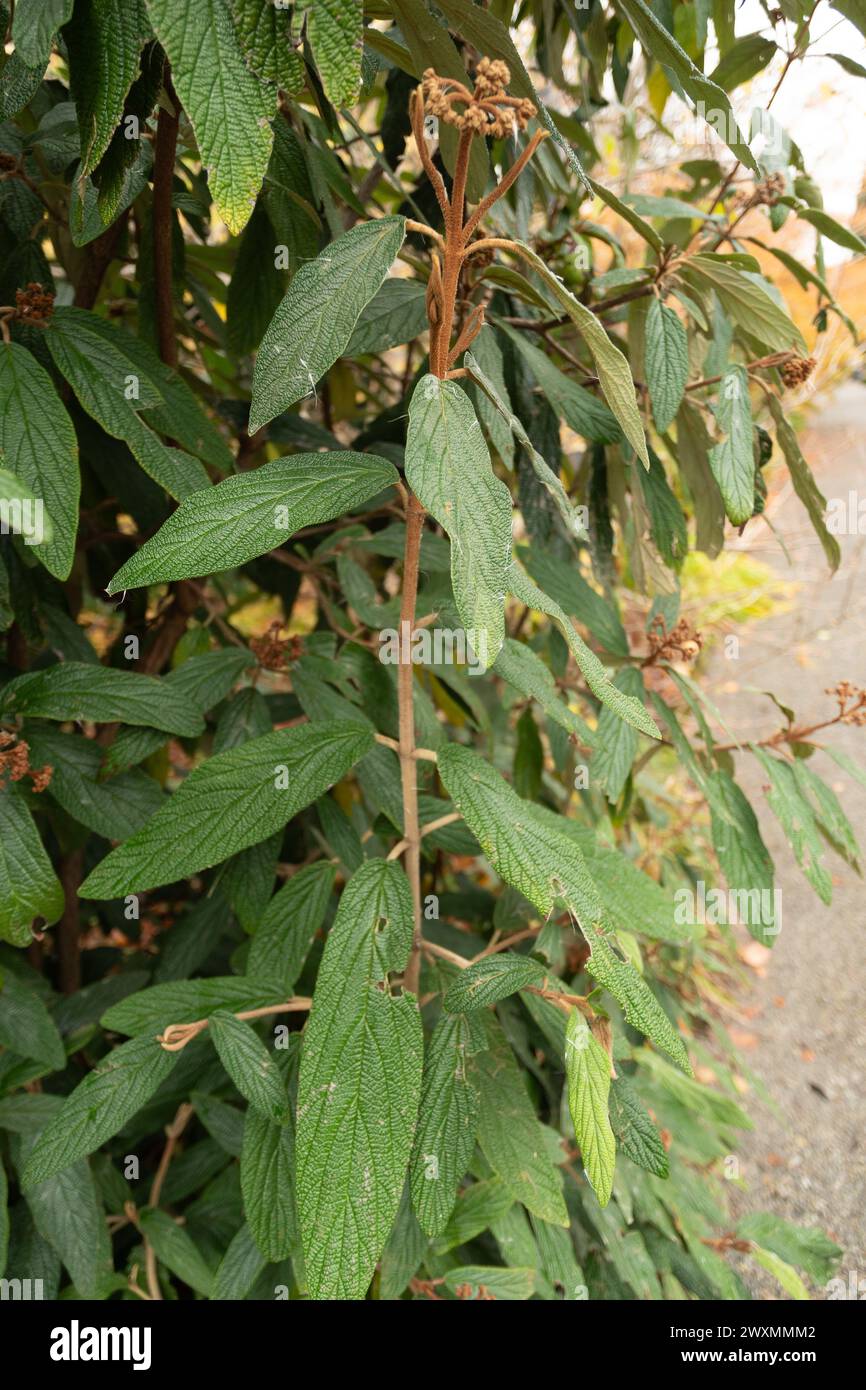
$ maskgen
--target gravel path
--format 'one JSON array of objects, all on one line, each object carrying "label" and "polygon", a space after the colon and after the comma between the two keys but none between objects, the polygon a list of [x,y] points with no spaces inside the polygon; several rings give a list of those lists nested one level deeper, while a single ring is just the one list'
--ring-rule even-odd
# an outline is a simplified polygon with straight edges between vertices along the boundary
[{"label": "gravel path", "polygon": [[[845,1251],[838,1273],[847,1280],[854,1271],[866,1298],[866,966],[864,882],[831,851],[823,859],[833,874],[833,906],[824,908],[804,878],[763,795],[761,773],[752,757],[738,755],[738,775],[757,812],[782,892],[782,930],[768,959],[753,973],[754,989],[743,996],[739,1041],[745,1041],[744,1058],[775,1101],[778,1114],[754,1095],[748,1098],[756,1129],[743,1139],[739,1155],[746,1191],[733,1191],[733,1211],[771,1210],[799,1224],[822,1226]],[[850,382],[813,418],[803,446],[826,498],[844,498],[859,487],[864,503],[863,535],[840,536],[843,562],[832,579],[804,511],[787,483],[771,506],[772,521],[788,549],[790,564],[768,528],[754,525],[742,545],[794,588],[788,613],[741,629],[739,659],[726,659],[719,651],[710,664],[708,688],[738,736],[761,737],[777,728],[781,719],[771,701],[757,691],[771,690],[808,723],[827,717],[836,706],[824,690],[842,678],[866,687],[866,389]],[[866,851],[866,791],[821,752],[812,765],[834,788]],[[866,726],[831,730],[827,740],[866,768]],[[779,1285],[750,1266],[742,1271],[756,1298],[779,1298]]]}]

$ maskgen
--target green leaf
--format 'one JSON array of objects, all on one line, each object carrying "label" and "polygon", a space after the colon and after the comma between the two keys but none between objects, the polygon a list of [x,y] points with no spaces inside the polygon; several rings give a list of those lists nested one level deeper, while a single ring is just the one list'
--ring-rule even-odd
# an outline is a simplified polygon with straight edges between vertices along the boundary
[{"label": "green leaf", "polygon": [[616,1143],[608,1114],[608,1097],[610,1089],[610,1061],[606,1051],[593,1035],[586,1021],[577,1009],[571,1009],[567,1024],[565,1054],[568,1103],[584,1170],[601,1206],[605,1208],[611,1197],[616,1154]]},{"label": "green leaf", "polygon": [[178,500],[199,488],[209,485],[207,473],[197,460],[179,450],[166,446],[132,408],[133,402],[142,409],[162,404],[162,397],[157,387],[142,374],[137,360],[125,354],[92,326],[96,316],[68,307],[55,311],[45,337],[57,370],[69,383],[83,408],[114,438],[124,440],[144,471]]},{"label": "green leaf", "polygon": [[297,1111],[297,1202],[310,1292],[315,1299],[363,1299],[397,1213],[414,1135],[421,1089],[423,1038],[417,1003],[412,994],[392,995],[387,980],[389,972],[403,970],[412,943],[413,913],[409,882],[397,863],[372,859],[346,884],[319,968],[311,1015],[304,1034]]},{"label": "green leaf", "polygon": [[105,1216],[89,1166],[82,1160],[27,1190],[26,1201],[38,1233],[58,1254],[73,1280],[77,1294],[83,1299],[104,1299],[111,1270],[111,1248]]},{"label": "green leaf", "polygon": [[152,1036],[132,1039],[109,1052],[65,1100],[59,1114],[45,1127],[28,1159],[22,1177],[25,1190],[43,1181],[98,1148],[121,1130],[132,1117],[151,1097],[179,1060],[179,1054],[165,1051]]},{"label": "green leaf", "polygon": [[866,68],[862,65],[846,55],[835,53],[826,55],[839,64],[842,68],[853,76],[866,77]]},{"label": "green leaf", "polygon": [[446,1287],[461,1301],[474,1301],[491,1298],[498,1301],[524,1301],[531,1298],[535,1286],[536,1270],[528,1267],[514,1267],[466,1265],[448,1270],[444,1277]]},{"label": "green leaf", "polygon": [[250,216],[269,162],[273,138],[269,122],[274,113],[274,101],[245,65],[226,0],[188,0],[180,8],[170,0],[146,0],[149,18],[171,64],[174,87],[194,129],[203,165],[206,169],[216,208],[231,232],[240,233]]},{"label": "green leaf", "polygon": [[44,727],[37,726],[26,731],[33,765],[50,765],[53,769],[49,788],[51,797],[74,819],[105,838],[122,841],[138,830],[163,801],[163,794],[159,784],[142,772],[135,769],[100,782],[103,749],[94,740]]},{"label": "green leaf", "polygon": [[112,1005],[103,1013],[100,1022],[108,1030],[132,1035],[161,1033],[167,1025],[207,1018],[218,1010],[228,1010],[233,1013],[284,1002],[288,994],[279,981],[245,976],[217,976],[192,980],[172,981],[140,990]]},{"label": "green leaf", "polygon": [[721,117],[719,133],[739,161],[755,173],[759,172],[758,165],[737,125],[729,98],[724,90],[700,71],[657,16],[640,0],[619,0],[619,9],[626,17],[648,57],[655,58],[663,68],[673,90],[684,98],[689,95],[701,111],[714,118]]},{"label": "green leaf", "polygon": [[678,411],[688,376],[688,344],[686,331],[678,315],[654,296],[648,311],[646,324],[645,368],[656,428],[661,432],[668,428]]},{"label": "green leaf", "polygon": [[589,391],[579,385],[553,364],[547,354],[536,347],[525,335],[506,327],[507,335],[529,367],[544,397],[558,415],[562,417],[570,428],[583,437],[594,442],[615,443],[622,439],[622,431],[617,420],[610,410]]},{"label": "green leaf", "polygon": [[668,1054],[683,1071],[690,1074],[691,1070],[685,1043],[647,984],[630,963],[617,956],[608,940],[596,933],[588,936],[591,947],[591,954],[585,968],[621,1005],[627,1021]]},{"label": "green leaf", "polygon": [[9,467],[44,503],[52,522],[52,538],[34,550],[37,556],[57,579],[67,579],[72,565],[78,521],[78,503],[80,488],[77,442],[72,424],[47,372],[26,349],[13,341],[0,348],[0,451]]},{"label": "green leaf", "polygon": [[316,383],[345,351],[363,309],[377,293],[405,238],[405,219],[398,215],[357,224],[297,271],[262,340],[255,365],[249,425],[250,434],[265,425],[301,398],[315,393]]},{"label": "green leaf", "polygon": [[[629,777],[638,747],[638,735],[632,725],[625,723],[614,710],[606,706],[602,710],[593,741],[594,749],[591,762],[591,777],[601,786],[610,802],[617,802]],[[644,684],[640,671],[633,667],[625,667],[615,676],[614,685],[625,695],[642,703]]]},{"label": "green leaf", "polygon": [[308,11],[307,35],[326,96],[334,106],[348,106],[357,101],[361,82],[361,62],[363,46],[363,0],[317,0]]},{"label": "green leaf", "polygon": [[299,96],[303,89],[305,78],[305,70],[302,55],[293,47],[291,34],[292,14],[285,8],[280,8],[266,0],[229,0],[235,29],[248,66],[253,72],[276,84],[291,96]]},{"label": "green leaf", "polygon": [[788,763],[769,755],[761,748],[749,745],[769,778],[770,788],[767,793],[767,801],[777,818],[806,877],[824,904],[830,904],[832,896],[832,877],[822,862],[824,849],[811,805],[805,798],[792,768]]},{"label": "green leaf", "polygon": [[571,710],[558,691],[554,675],[537,654],[524,643],[507,637],[494,664],[494,671],[518,691],[536,700],[548,716],[587,746],[593,742],[594,735],[582,718]]},{"label": "green leaf", "polygon": [[264,205],[260,199],[242,234],[227,295],[227,340],[230,350],[237,355],[256,350],[285,291],[287,274],[275,266],[275,246],[278,240]]},{"label": "green leaf", "polygon": [[238,851],[267,838],[342,777],[373,746],[372,730],[366,726],[325,721],[263,736],[215,756],[196,768],[143,828],[103,859],[82,884],[81,896],[101,898],[121,896],[174,881],[221,862]]},{"label": "green leaf", "polygon": [[236,1301],[244,1299],[265,1267],[266,1259],[259,1251],[249,1226],[245,1223],[234,1236],[215,1273],[211,1297],[214,1301]]},{"label": "green leaf", "polygon": [[515,1206],[515,1201],[511,1192],[498,1176],[469,1184],[458,1196],[444,1231],[435,1240],[432,1247],[434,1254],[440,1256],[457,1247],[471,1242],[488,1228],[494,1229]]},{"label": "green leaf", "polygon": [[108,593],[158,582],[200,576],[239,566],[285,543],[297,529],[342,515],[395,482],[398,476],[392,464],[373,455],[338,451],[327,453],[300,454],[266,463],[251,471],[237,474],[186,498],[155,535],[145,542],[109,582]]},{"label": "green leaf", "polygon": [[0,789],[0,937],[15,946],[28,947],[33,939],[31,925],[36,917],[42,917],[48,926],[57,921],[64,909],[64,894],[47,855],[23,794],[15,784],[8,783]]},{"label": "green leaf", "polygon": [[769,352],[785,351],[795,349],[806,355],[806,344],[798,328],[761,285],[757,283],[744,272],[728,264],[725,260],[699,254],[690,257],[680,268],[680,274],[689,283],[695,282],[698,290],[708,285],[715,291],[725,312],[748,338],[756,341]]},{"label": "green leaf", "polygon": [[274,1060],[265,1045],[248,1022],[225,1010],[218,1010],[210,1016],[209,1030],[219,1057],[236,1087],[252,1107],[269,1119],[281,1124],[288,1120],[289,1102],[282,1078]]},{"label": "green leaf", "polygon": [[737,1225],[737,1235],[755,1242],[767,1250],[771,1250],[788,1264],[800,1267],[817,1286],[824,1286],[833,1275],[836,1265],[842,1254],[841,1249],[818,1228],[798,1226],[773,1213],[755,1212],[745,1216]]},{"label": "green leaf", "polygon": [[426,297],[424,286],[416,280],[394,276],[387,278],[361,314],[344,352],[347,357],[381,353],[396,346],[411,342],[427,328]]},{"label": "green leaf", "polygon": [[773,903],[774,874],[772,861],[761,836],[757,818],[742,790],[723,769],[718,769],[709,775],[706,791],[710,809],[713,846],[730,889],[737,897],[737,916],[748,928],[753,938],[770,947],[782,924],[776,921]]},{"label": "green leaf", "polygon": [[820,541],[831,570],[835,571],[839,566],[841,553],[838,541],[828,530],[825,520],[826,500],[818,487],[808,463],[802,454],[797,436],[786,417],[783,405],[773,394],[769,396],[770,409],[776,429],[776,437],[787,462],[794,491],[806,510],[814,530]]},{"label": "green leaf", "polygon": [[453,1013],[464,1013],[474,1011],[496,1003],[528,985],[540,985],[544,980],[546,973],[542,964],[530,957],[507,953],[498,953],[477,961],[463,970],[446,992],[443,1001],[444,1008]]},{"label": "green leaf", "polygon": [[810,1297],[809,1292],[794,1269],[773,1252],[765,1250],[757,1245],[753,1245],[750,1253],[753,1259],[776,1278],[786,1293],[793,1299],[799,1301],[809,1301]]},{"label": "green leaf", "polygon": [[684,396],[677,415],[676,448],[669,447],[685,481],[692,501],[696,523],[695,547],[714,559],[724,545],[725,507],[709,461],[711,442],[700,408]]},{"label": "green leaf", "polygon": [[18,1056],[39,1062],[51,1071],[62,1070],[66,1062],[66,1054],[59,1032],[41,997],[12,975],[7,975],[0,986],[0,1043]]},{"label": "green leaf", "polygon": [[36,498],[24,481],[10,471],[0,467],[0,534],[16,534],[22,536],[25,544],[38,548],[51,540],[53,533],[52,522],[44,507],[44,499]]},{"label": "green leaf", "polygon": [[457,384],[428,374],[420,379],[410,401],[405,470],[407,483],[451,538],[451,578],[456,605],[474,655],[488,667],[494,662],[504,640],[504,614],[505,578],[511,555],[511,497],[505,485],[495,477],[480,426],[469,398]]},{"label": "green leaf", "polygon": [[800,219],[808,222],[817,229],[819,233],[840,246],[860,254],[866,253],[866,242],[853,231],[838,222],[822,210],[810,208],[802,208],[797,210],[797,215]]},{"label": "green leaf", "polygon": [[812,799],[816,807],[816,819],[821,830],[836,850],[859,872],[859,849],[853,829],[834,790],[816,774],[810,764],[801,759],[796,759],[793,765],[794,776],[806,800]]},{"label": "green leaf", "polygon": [[61,721],[92,720],[99,723],[119,721],[129,724],[160,728],[169,733],[193,737],[203,732],[204,722],[200,713],[186,696],[163,678],[114,669],[89,662],[66,661],[14,678],[0,691],[0,712]]},{"label": "green leaf", "polygon": [[722,442],[712,447],[709,454],[710,464],[724,502],[727,516],[736,525],[741,525],[752,516],[755,506],[755,463],[753,445],[753,426],[748,377],[745,368],[735,364],[725,372],[720,383],[718,401],[714,409],[716,419],[725,436]]},{"label": "green leaf", "polygon": [[569,1220],[562,1192],[562,1175],[548,1155],[543,1131],[508,1041],[494,1017],[486,1014],[485,1019],[489,1048],[472,1057],[471,1078],[477,1084],[481,1097],[478,1140],[485,1157],[517,1201],[542,1219],[567,1228]]},{"label": "green leaf", "polygon": [[448,1224],[457,1195],[457,1189],[468,1168],[475,1145],[480,1098],[469,1071],[467,1059],[473,1048],[473,1025],[466,1017],[443,1015],[437,1024],[426,1050],[420,1108],[410,1169],[412,1202],[422,1228],[430,1236],[439,1235]]},{"label": "green leaf", "polygon": [[559,604],[540,589],[514,561],[507,570],[507,590],[532,609],[550,616],[563,635],[590,689],[596,697],[622,720],[652,737],[660,738],[659,730],[641,701],[631,695],[623,693],[609,678],[600,660],[583,641]]},{"label": "green leaf", "polygon": [[619,349],[615,346],[594,314],[571,294],[560,279],[531,248],[520,242],[515,242],[521,256],[529,262],[553,294],[584,339],[593,359],[601,387],[608,405],[619,423],[627,440],[647,468],[649,464],[645,435],[636,402],[634,385],[628,363]]},{"label": "green leaf", "polygon": [[732,46],[728,49],[710,76],[710,80],[728,92],[750,80],[770,64],[777,50],[777,45],[770,39],[763,36],[759,33],[751,33],[737,38]]},{"label": "green leaf", "polygon": [[294,875],[270,900],[254,933],[247,962],[248,974],[280,982],[287,994],[291,993],[300,974],[314,938],[322,925],[335,880],[336,868],[326,860],[306,866]]},{"label": "green leaf", "polygon": [[[494,449],[509,470],[514,467],[515,439],[520,439],[536,472],[540,460],[542,471],[547,470],[547,465],[531,444],[521,424],[513,414],[505,377],[504,360],[499,338],[491,326],[483,326],[472,342],[472,351],[464,354],[463,363],[481,390],[470,388],[469,394]],[[558,481],[554,475],[554,487]]]},{"label": "green leaf", "polygon": [[247,1113],[244,1125],[240,1170],[241,1187],[246,1218],[257,1248],[267,1260],[275,1262],[290,1256],[296,1239],[296,1220],[294,1202],[294,1127],[292,1123],[277,1124],[252,1107]]},{"label": "green leaf", "polygon": [[664,1180],[670,1175],[668,1157],[661,1138],[652,1120],[644,1108],[631,1082],[625,1076],[618,1076],[611,1084],[609,1109],[611,1125],[620,1149],[634,1164]]},{"label": "green leaf", "polygon": [[12,37],[16,50],[24,64],[44,71],[48,61],[55,36],[68,21],[72,12],[74,0],[16,0],[12,23]]},{"label": "green leaf", "polygon": [[153,1248],[158,1262],[163,1264],[179,1279],[207,1299],[212,1298],[214,1281],[213,1272],[187,1230],[166,1212],[153,1208],[142,1208],[138,1215],[140,1229]]},{"label": "green leaf", "polygon": [[123,115],[126,98],[139,70],[139,57],[148,29],[143,0],[83,0],[75,8],[71,23],[65,26],[63,36],[69,55],[70,90],[75,103],[81,139],[82,162],[81,175],[87,175],[99,164]]}]

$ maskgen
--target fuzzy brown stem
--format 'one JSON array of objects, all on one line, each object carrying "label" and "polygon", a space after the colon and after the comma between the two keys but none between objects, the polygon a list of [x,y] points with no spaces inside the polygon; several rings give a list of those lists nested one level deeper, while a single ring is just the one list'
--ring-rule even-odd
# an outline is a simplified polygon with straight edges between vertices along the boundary
[{"label": "fuzzy brown stem", "polygon": [[[420,832],[417,784],[417,761],[415,755],[414,698],[414,671],[411,662],[401,660],[398,670],[399,752],[404,815],[405,865],[411,888],[413,904],[413,942],[404,978],[405,987],[417,996],[419,991],[422,942],[420,864]],[[401,603],[401,633],[412,630],[415,622],[421,538],[425,513],[421,502],[410,491],[407,504]]]}]

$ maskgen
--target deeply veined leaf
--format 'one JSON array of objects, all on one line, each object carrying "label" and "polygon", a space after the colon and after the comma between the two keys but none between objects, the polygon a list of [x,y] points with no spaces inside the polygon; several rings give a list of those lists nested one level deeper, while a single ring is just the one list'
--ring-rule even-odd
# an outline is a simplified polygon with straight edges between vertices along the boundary
[{"label": "deeply veined leaf", "polygon": [[187,1230],[165,1211],[158,1208],[146,1207],[139,1214],[140,1229],[155,1252],[156,1258],[181,1280],[205,1298],[212,1297],[214,1278],[212,1270]]},{"label": "deeply veined leaf", "polygon": [[34,549],[35,554],[57,579],[66,579],[72,566],[78,522],[78,504],[80,489],[77,442],[71,421],[48,374],[31,353],[17,343],[9,342],[0,346],[0,450],[7,466],[44,504],[52,523],[52,537]]},{"label": "deeply veined leaf", "polygon": [[616,1143],[608,1115],[608,1097],[610,1089],[610,1061],[606,1051],[596,1039],[582,1015],[574,1007],[569,1014],[566,1032],[565,1056],[568,1102],[583,1167],[601,1206],[605,1208],[611,1196],[616,1154]]},{"label": "deeply veined leaf", "polygon": [[292,96],[299,96],[304,86],[305,70],[302,55],[293,46],[291,36],[292,12],[262,0],[229,0],[235,29],[246,61],[252,71],[273,82]]},{"label": "deeply veined leaf", "polygon": [[[630,775],[638,745],[638,736],[634,728],[622,720],[612,709],[605,707],[602,711],[594,738],[591,765],[591,776],[603,789],[609,801],[617,802]],[[640,672],[633,667],[625,667],[615,676],[614,685],[626,695],[642,702],[645,687]]]},{"label": "deeply veined leaf", "polygon": [[738,127],[730,101],[724,89],[704,75],[674,38],[659,18],[640,0],[621,0],[620,8],[637,36],[646,54],[659,62],[673,88],[681,95],[689,95],[699,108],[714,117],[719,116],[723,123],[720,134],[739,161],[754,172],[759,173],[758,165]]},{"label": "deeply veined leaf", "polygon": [[133,1039],[110,1051],[65,1100],[58,1114],[44,1129],[27,1161],[22,1178],[25,1189],[43,1181],[99,1147],[122,1129],[127,1122],[150,1098],[178,1061],[179,1054],[166,1051],[152,1036]]},{"label": "deeply veined leaf", "polygon": [[146,0],[149,17],[172,66],[172,79],[181,102],[192,123],[218,213],[233,234],[241,231],[249,218],[267,168],[273,140],[269,121],[274,113],[274,103],[245,65],[226,0],[188,0],[180,7],[171,0]]},{"label": "deeply veined leaf", "polygon": [[538,1272],[530,1267],[477,1266],[471,1265],[449,1269],[444,1277],[445,1286],[461,1299],[477,1300],[484,1298],[492,1298],[498,1301],[525,1301],[532,1297]]},{"label": "deeply veined leaf", "polygon": [[817,826],[814,812],[789,764],[767,753],[759,747],[750,745],[752,751],[758,759],[769,780],[767,801],[777,818],[806,877],[824,903],[829,904],[832,897],[832,877],[823,863],[824,846]]},{"label": "deeply veined leaf", "polygon": [[507,570],[511,556],[511,498],[507,488],[493,473],[489,453],[470,399],[458,384],[428,374],[419,381],[411,399],[405,460],[406,480],[427,509],[445,529],[451,540],[451,575],[455,601],[475,657],[488,667],[494,662],[504,640],[504,603]]},{"label": "deeply veined leaf", "polygon": [[799,218],[808,222],[818,230],[820,234],[839,245],[858,254],[866,253],[866,243],[862,238],[849,228],[841,224],[821,209],[809,208],[800,208],[797,214]]},{"label": "deeply veined leaf", "polygon": [[29,946],[33,938],[31,925],[37,917],[42,917],[47,925],[52,925],[61,916],[64,906],[63,888],[56,876],[22,792],[16,784],[8,783],[0,789],[0,937],[17,946]]},{"label": "deeply veined leaf", "polygon": [[10,974],[0,984],[0,1043],[20,1057],[31,1058],[53,1071],[62,1070],[65,1065],[66,1055],[62,1040],[53,1019],[41,997]]},{"label": "deeply veined leaf", "polygon": [[631,1161],[660,1178],[665,1179],[669,1176],[669,1164],[667,1154],[659,1132],[641,1102],[630,1080],[620,1074],[611,1084],[609,1103],[610,1122],[620,1149]]},{"label": "deeply veined leaf", "polygon": [[63,36],[69,55],[70,85],[75,104],[81,138],[82,176],[92,172],[102,158],[123,115],[126,97],[139,69],[139,57],[148,29],[143,0],[85,0],[75,8],[71,23],[65,27]]},{"label": "deeply veined leaf", "polygon": [[271,898],[253,935],[247,966],[250,975],[281,981],[287,993],[291,992],[299,976],[316,934],[322,924],[335,879],[336,867],[325,860],[302,868]]},{"label": "deeply veined leaf", "polygon": [[240,1170],[241,1187],[246,1218],[256,1246],[267,1260],[276,1261],[289,1257],[296,1239],[296,1220],[294,1198],[295,1157],[294,1152],[294,1126],[292,1120],[282,1124],[270,1120],[252,1106],[247,1113],[244,1125]]},{"label": "deeply veined leaf", "polygon": [[297,1200],[309,1287],[314,1299],[362,1299],[392,1226],[400,1201],[418,1113],[423,1059],[423,1038],[417,1003],[412,994],[392,995],[387,974],[403,969],[412,942],[413,914],[409,882],[398,864],[377,859],[364,864],[346,885],[320,964],[310,1018],[305,1031],[299,1082],[297,1118]]},{"label": "deeply veined leaf", "polygon": [[688,376],[688,345],[686,332],[678,315],[654,296],[647,315],[646,327],[645,368],[656,428],[661,432],[668,428],[678,411]]},{"label": "deeply veined leaf", "polygon": [[346,451],[327,453],[300,454],[266,463],[254,470],[232,476],[185,499],[154,536],[144,543],[110,581],[109,594],[147,584],[198,576],[236,567],[283,544],[301,527],[326,521],[345,513],[397,481],[396,469],[383,458]]},{"label": "deeply veined leaf", "polygon": [[476,961],[461,972],[446,992],[443,1001],[445,1009],[453,1013],[466,1013],[494,1004],[528,985],[540,985],[544,980],[546,972],[542,964],[530,957],[510,953],[492,954],[487,958]]},{"label": "deeply veined leaf", "polygon": [[259,1250],[249,1227],[245,1222],[233,1237],[214,1276],[211,1298],[215,1301],[236,1301],[244,1299],[265,1267],[266,1260]]},{"label": "deeply veined leaf", "polygon": [[26,65],[44,70],[48,60],[54,36],[68,21],[72,12],[74,0],[17,0],[12,21],[12,36],[16,51]]},{"label": "deeply veined leaf", "polygon": [[263,736],[212,757],[195,769],[142,829],[102,860],[86,879],[80,891],[84,897],[113,897],[171,882],[223,861],[233,854],[272,835],[292,817],[342,777],[373,745],[371,727],[325,721]]},{"label": "deeply veined leaf", "polygon": [[557,690],[555,678],[552,672],[532,649],[524,643],[507,637],[494,665],[494,672],[523,694],[536,700],[547,715],[570,733],[574,734],[584,746],[591,746],[595,736],[582,718],[571,710]]},{"label": "deeply veined leaf", "polygon": [[520,254],[544,281],[584,339],[593,358],[601,387],[608,405],[622,428],[625,437],[645,466],[649,467],[646,440],[636,402],[634,385],[628,363],[622,353],[611,340],[594,314],[574,297],[559,278],[531,248],[520,242],[515,242]]},{"label": "deeply veined leaf", "polygon": [[320,78],[328,99],[336,106],[350,105],[356,101],[360,90],[363,22],[363,0],[317,0],[308,10],[307,33]]},{"label": "deeply veined leaf", "polygon": [[225,1010],[218,1010],[209,1017],[209,1032],[221,1060],[236,1087],[252,1107],[269,1119],[281,1124],[288,1118],[289,1104],[284,1083],[274,1060],[265,1045],[248,1022]]},{"label": "deeply veined leaf", "polygon": [[406,222],[402,216],[391,216],[358,224],[332,242],[317,258],[298,269],[260,344],[254,372],[249,425],[250,434],[265,425],[305,395],[315,394],[316,383],[346,349],[361,313],[379,289],[404,240]]},{"label": "deeply veined leaf", "polygon": [[192,737],[201,733],[205,725],[202,716],[189,699],[163,678],[119,670],[88,662],[66,661],[14,678],[0,692],[0,711],[53,720],[109,722],[114,721],[160,728],[170,733]]},{"label": "deeply veined leaf", "polygon": [[560,605],[541,590],[514,561],[509,568],[507,576],[507,589],[529,607],[550,616],[562,633],[590,689],[602,703],[633,727],[652,737],[660,738],[659,730],[641,701],[622,691],[610,680],[601,661],[582,640]]},{"label": "deeply veined leaf", "polygon": [[[89,1164],[79,1161],[28,1189],[24,1196],[38,1233],[58,1255],[69,1272],[79,1297],[85,1299],[105,1298],[111,1273],[111,1246],[105,1215]],[[22,1153],[26,1154],[32,1140],[28,1134],[23,1140]]]},{"label": "deeply veined leaf", "polygon": [[422,1092],[410,1171],[412,1202],[422,1228],[431,1237],[444,1231],[453,1210],[459,1184],[469,1165],[475,1144],[480,1098],[468,1067],[467,1057],[474,1049],[472,1023],[464,1017],[443,1015],[436,1025],[425,1054]]},{"label": "deeply veined leaf", "polygon": [[201,979],[170,981],[139,990],[107,1008],[100,1018],[101,1025],[111,1031],[132,1035],[160,1033],[170,1024],[207,1018],[218,1010],[228,1010],[234,1013],[285,1001],[288,993],[279,981],[250,976],[213,976]]},{"label": "deeply veined leaf", "polygon": [[493,1015],[484,1015],[489,1048],[472,1056],[470,1074],[480,1091],[479,1143],[485,1157],[515,1198],[537,1217],[561,1226],[569,1226],[569,1219],[562,1192],[562,1176],[547,1152],[543,1129],[536,1115],[522,1076],[508,1041]]},{"label": "deeply veined leaf", "polygon": [[345,356],[352,357],[367,354],[377,354],[398,345],[410,342],[427,328],[425,287],[416,280],[394,276],[387,278],[363,311],[344,351]]},{"label": "deeply veined leaf", "polygon": [[606,405],[556,367],[545,352],[534,346],[525,335],[507,328],[508,335],[529,367],[544,397],[573,431],[594,442],[617,443],[624,436],[618,421]]},{"label": "deeply veined leaf", "polygon": [[727,515],[735,525],[741,525],[752,516],[755,506],[755,463],[753,445],[753,426],[748,377],[745,368],[735,364],[726,371],[719,386],[719,397],[713,412],[725,437],[721,442],[712,447],[709,454],[710,464],[724,502]]},{"label": "deeply veined leaf", "polygon": [[723,260],[708,255],[696,254],[684,262],[680,274],[690,283],[696,280],[698,290],[708,285],[714,290],[727,314],[744,333],[771,352],[796,349],[805,355],[807,350],[804,339],[795,324],[764,288],[739,269]]},{"label": "deeply veined leaf", "polygon": [[549,916],[557,899],[564,901],[577,920],[592,950],[586,969],[618,1000],[630,1021],[686,1070],[690,1070],[685,1044],[645,982],[632,966],[618,957],[606,937],[612,926],[597,887],[575,841],[550,823],[549,813],[518,796],[497,772],[473,752],[457,744],[447,744],[438,754],[438,769],[445,788],[497,872],[527,897],[545,917]]},{"label": "deeply veined leaf", "polygon": [[776,920],[773,864],[760,833],[759,824],[752,807],[739,786],[724,769],[716,769],[709,777],[706,789],[711,815],[711,830],[713,845],[735,903],[737,920],[745,924],[754,938],[769,948],[780,929],[782,923]]},{"label": "deeply veined leaf", "polygon": [[794,491],[806,510],[814,530],[820,541],[830,567],[834,571],[838,568],[841,557],[839,542],[829,531],[825,519],[826,500],[818,487],[809,465],[803,455],[796,434],[786,417],[782,403],[772,393],[769,397],[770,409],[776,429],[776,437],[787,462]]},{"label": "deeply veined leaf", "polygon": [[737,1235],[754,1241],[766,1250],[771,1250],[787,1263],[801,1267],[817,1286],[824,1286],[832,1276],[842,1251],[820,1228],[799,1226],[774,1213],[764,1212],[751,1212],[738,1223]]}]

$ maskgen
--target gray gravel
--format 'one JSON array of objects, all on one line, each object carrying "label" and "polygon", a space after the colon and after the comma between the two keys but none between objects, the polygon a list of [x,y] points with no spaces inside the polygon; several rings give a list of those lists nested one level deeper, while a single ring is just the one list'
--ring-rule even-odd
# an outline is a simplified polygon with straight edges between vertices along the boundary
[{"label": "gray gravel", "polygon": [[[732,1191],[735,1215],[767,1209],[799,1224],[822,1226],[844,1250],[839,1274],[863,1280],[860,1297],[866,1297],[866,1017],[864,1006],[866,943],[863,880],[830,850],[824,857],[834,882],[832,907],[823,906],[803,876],[764,797],[760,770],[752,757],[738,755],[738,775],[757,812],[782,892],[783,928],[765,967],[753,974],[754,988],[743,996],[740,1028],[758,1038],[743,1056],[778,1106],[778,1115],[754,1094],[747,1098],[756,1128],[743,1139],[738,1158],[746,1191]],[[741,544],[795,588],[788,613],[740,629],[739,659],[729,660],[718,650],[710,664],[707,683],[726,719],[739,736],[764,737],[778,727],[781,719],[770,700],[745,688],[769,689],[795,710],[798,721],[818,722],[836,708],[824,689],[843,678],[866,687],[866,596],[863,591],[866,535],[839,536],[844,560],[833,578],[800,504],[787,483],[772,505],[772,521],[788,549],[790,564],[767,526],[751,524]],[[866,387],[850,382],[812,420],[803,446],[826,498],[844,497],[859,486],[866,513]],[[821,752],[814,755],[813,768],[833,786],[866,851],[866,791]],[[866,768],[866,727],[837,727],[826,739]],[[742,1270],[755,1298],[781,1298],[778,1284],[748,1263]]]}]

